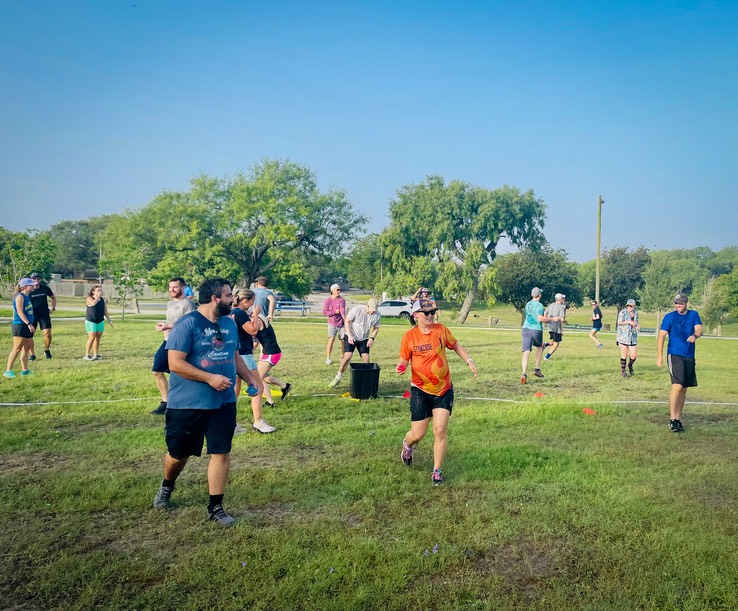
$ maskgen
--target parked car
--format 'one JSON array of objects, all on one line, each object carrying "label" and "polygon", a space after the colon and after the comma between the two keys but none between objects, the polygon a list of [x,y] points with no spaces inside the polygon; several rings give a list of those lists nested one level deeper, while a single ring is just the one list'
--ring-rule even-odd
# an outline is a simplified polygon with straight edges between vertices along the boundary
[{"label": "parked car", "polygon": [[381,316],[394,317],[400,317],[409,320],[411,316],[412,303],[408,300],[394,299],[396,300],[387,300],[379,303],[378,310]]}]

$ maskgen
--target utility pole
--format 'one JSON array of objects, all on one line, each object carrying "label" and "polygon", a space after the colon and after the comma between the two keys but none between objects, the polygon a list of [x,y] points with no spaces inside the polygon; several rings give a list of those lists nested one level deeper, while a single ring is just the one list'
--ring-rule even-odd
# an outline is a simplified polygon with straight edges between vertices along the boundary
[{"label": "utility pole", "polygon": [[599,305],[600,302],[600,264],[601,242],[601,211],[604,200],[600,194],[598,198],[597,232],[596,237],[596,276],[595,299]]}]

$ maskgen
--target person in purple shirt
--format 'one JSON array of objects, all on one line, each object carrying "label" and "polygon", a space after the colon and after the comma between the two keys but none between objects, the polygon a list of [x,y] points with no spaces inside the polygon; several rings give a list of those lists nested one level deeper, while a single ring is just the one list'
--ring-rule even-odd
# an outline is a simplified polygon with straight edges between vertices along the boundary
[{"label": "person in purple shirt", "polygon": [[328,340],[326,348],[326,357],[325,364],[330,366],[331,362],[331,354],[335,340],[337,336],[342,340],[345,330],[344,321],[346,314],[346,301],[341,295],[341,289],[339,284],[333,284],[330,288],[331,292],[330,296],[326,299],[323,305],[323,315],[328,317]]},{"label": "person in purple shirt", "polygon": [[697,380],[695,366],[695,343],[703,334],[702,322],[698,313],[694,310],[689,310],[687,306],[688,298],[685,294],[679,293],[674,297],[674,310],[665,316],[661,325],[657,341],[657,367],[663,367],[663,351],[665,339],[669,337],[667,353],[668,366],[671,379],[671,389],[669,397],[670,413],[669,429],[673,432],[683,432],[684,428],[681,419],[688,387],[697,387]]}]

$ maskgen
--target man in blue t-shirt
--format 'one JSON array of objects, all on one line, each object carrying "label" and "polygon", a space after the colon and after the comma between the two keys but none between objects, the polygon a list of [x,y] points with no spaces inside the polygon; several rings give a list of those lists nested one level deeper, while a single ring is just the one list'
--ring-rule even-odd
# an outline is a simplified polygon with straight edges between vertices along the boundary
[{"label": "man in blue t-shirt", "polygon": [[201,456],[203,441],[207,439],[207,451],[210,456],[207,473],[210,499],[207,517],[222,526],[230,526],[236,521],[224,511],[222,503],[230,465],[230,453],[236,421],[236,397],[234,391],[236,375],[250,383],[256,382],[242,359],[237,357],[238,334],[234,321],[229,317],[232,299],[231,282],[222,278],[205,280],[198,290],[199,307],[193,312],[177,320],[171,330],[167,342],[170,376],[170,387],[166,415],[165,436],[168,450],[164,462],[164,478],[153,502],[154,508],[167,509],[177,478],[184,468],[190,456]]},{"label": "man in blue t-shirt", "polygon": [[688,299],[685,294],[679,293],[674,297],[674,310],[666,315],[662,322],[657,341],[657,367],[663,367],[663,352],[664,342],[668,334],[669,339],[667,352],[668,366],[671,378],[671,389],[669,397],[670,411],[669,429],[673,432],[684,432],[681,418],[686,396],[687,388],[697,386],[697,381],[695,367],[695,342],[703,333],[701,318],[695,310],[688,310],[687,305]]},{"label": "man in blue t-shirt", "polygon": [[527,370],[530,353],[533,346],[537,348],[534,373],[535,377],[545,378],[540,369],[543,347],[542,335],[543,331],[543,322],[563,322],[563,316],[545,316],[545,308],[540,302],[543,290],[535,286],[531,291],[531,300],[525,305],[522,333],[522,374],[520,380],[521,384],[527,384]]}]

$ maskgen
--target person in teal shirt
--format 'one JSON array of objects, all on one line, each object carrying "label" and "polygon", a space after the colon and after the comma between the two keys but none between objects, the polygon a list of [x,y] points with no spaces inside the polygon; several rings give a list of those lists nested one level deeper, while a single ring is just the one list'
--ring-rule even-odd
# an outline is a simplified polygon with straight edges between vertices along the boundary
[{"label": "person in teal shirt", "polygon": [[525,316],[522,329],[522,374],[520,380],[521,384],[527,384],[527,371],[530,354],[533,346],[537,347],[535,363],[534,376],[541,378],[545,377],[540,368],[543,350],[543,322],[562,322],[564,317],[556,316],[545,316],[545,308],[540,302],[543,290],[535,286],[531,291],[531,300],[526,304],[524,312]]}]

